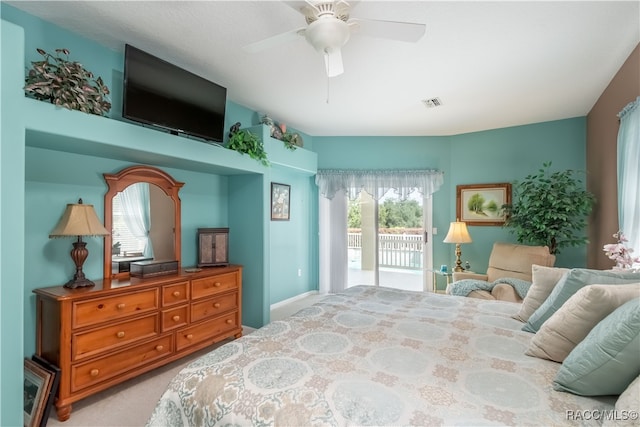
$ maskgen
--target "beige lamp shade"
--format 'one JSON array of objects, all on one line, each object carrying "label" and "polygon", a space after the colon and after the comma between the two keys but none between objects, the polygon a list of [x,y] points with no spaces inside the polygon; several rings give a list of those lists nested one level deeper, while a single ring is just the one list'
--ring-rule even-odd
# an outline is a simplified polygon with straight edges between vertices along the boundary
[{"label": "beige lamp shade", "polygon": [[82,198],[77,204],[67,204],[66,210],[56,226],[49,236],[50,238],[59,237],[82,236],[105,236],[111,234],[102,224],[95,212],[93,205],[82,204]]},{"label": "beige lamp shade", "polygon": [[450,222],[450,227],[446,236],[443,242],[446,243],[459,243],[457,244],[466,243],[471,243],[472,241],[467,228],[466,223],[458,221]]}]

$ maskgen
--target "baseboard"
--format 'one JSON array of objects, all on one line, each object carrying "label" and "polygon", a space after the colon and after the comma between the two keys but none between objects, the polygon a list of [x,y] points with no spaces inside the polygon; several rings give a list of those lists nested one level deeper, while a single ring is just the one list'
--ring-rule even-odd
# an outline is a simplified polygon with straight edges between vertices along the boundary
[{"label": "baseboard", "polygon": [[309,291],[302,294],[297,295],[288,299],[272,304],[271,303],[270,310],[272,310],[277,309],[281,307],[309,296],[313,295],[317,295],[319,292],[316,290],[312,291]]}]

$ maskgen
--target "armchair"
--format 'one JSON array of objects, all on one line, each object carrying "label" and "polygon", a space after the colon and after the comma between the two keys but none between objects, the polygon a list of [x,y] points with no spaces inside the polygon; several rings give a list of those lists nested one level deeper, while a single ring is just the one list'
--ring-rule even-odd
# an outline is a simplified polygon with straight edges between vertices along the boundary
[{"label": "armchair", "polygon": [[[453,282],[447,288],[446,293],[449,294],[456,281],[464,279],[472,279],[493,282],[500,278],[514,278],[528,281],[532,280],[532,264],[551,267],[555,264],[555,255],[550,254],[547,246],[530,246],[496,242],[493,246],[486,274],[482,274],[466,272],[453,272]],[[497,284],[491,291],[475,290],[468,294],[469,297],[494,300],[495,299],[517,302],[522,301],[512,286],[505,284]]]}]

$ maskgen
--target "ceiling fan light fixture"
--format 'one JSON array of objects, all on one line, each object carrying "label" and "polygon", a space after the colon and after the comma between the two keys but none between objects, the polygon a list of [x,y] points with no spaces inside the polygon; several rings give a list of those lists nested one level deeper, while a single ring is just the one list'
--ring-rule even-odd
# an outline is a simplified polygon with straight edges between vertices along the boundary
[{"label": "ceiling fan light fixture", "polygon": [[350,35],[350,30],[347,23],[332,16],[324,16],[309,24],[305,32],[305,38],[316,50],[323,53],[330,52],[337,50],[344,46],[349,39]]}]

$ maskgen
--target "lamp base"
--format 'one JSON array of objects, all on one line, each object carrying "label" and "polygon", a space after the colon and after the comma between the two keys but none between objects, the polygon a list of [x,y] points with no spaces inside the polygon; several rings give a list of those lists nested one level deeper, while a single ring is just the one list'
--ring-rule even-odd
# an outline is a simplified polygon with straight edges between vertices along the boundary
[{"label": "lamp base", "polygon": [[65,284],[64,287],[73,289],[81,287],[90,287],[95,286],[95,283],[88,279],[84,278],[78,278],[74,277],[74,279],[72,279]]}]

